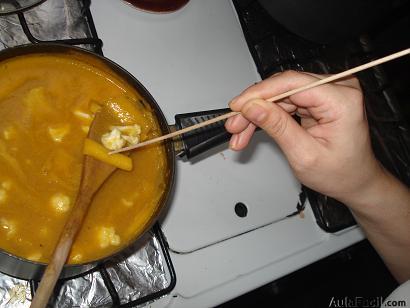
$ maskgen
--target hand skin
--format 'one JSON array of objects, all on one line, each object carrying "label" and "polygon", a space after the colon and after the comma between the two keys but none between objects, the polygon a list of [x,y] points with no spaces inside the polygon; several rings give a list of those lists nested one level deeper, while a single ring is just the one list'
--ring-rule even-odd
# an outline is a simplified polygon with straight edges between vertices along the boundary
[{"label": "hand skin", "polygon": [[[305,185],[328,196],[335,198],[347,205],[373,245],[398,281],[403,282],[410,279],[410,190],[384,169],[376,159],[372,152],[361,89],[358,80],[352,77],[332,84],[327,84],[295,94],[280,102],[270,103],[265,100],[282,93],[316,81],[319,75],[289,71],[274,76],[250,87],[230,102],[230,108],[234,111],[240,111],[241,115],[228,119],[225,125],[227,130],[233,134],[229,146],[234,150],[242,150],[247,146],[257,125],[273,138],[283,151],[296,177]],[[296,122],[291,115],[295,113],[301,117],[301,126]]]}]

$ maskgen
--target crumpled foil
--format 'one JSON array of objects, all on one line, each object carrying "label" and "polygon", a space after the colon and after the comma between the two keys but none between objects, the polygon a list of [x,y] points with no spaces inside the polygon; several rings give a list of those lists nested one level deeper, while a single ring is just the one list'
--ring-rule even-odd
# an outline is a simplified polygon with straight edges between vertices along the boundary
[{"label": "crumpled foil", "polygon": [[29,283],[28,281],[20,280],[0,273],[0,307],[15,308],[22,308],[29,307],[30,304],[31,294]]},{"label": "crumpled foil", "polygon": [[[169,274],[167,270],[164,266],[164,262],[159,242],[155,235],[149,232],[135,244],[105,265],[108,274],[118,294],[121,304],[127,303],[152,293],[165,289],[169,284]],[[60,308],[83,307],[112,307],[112,299],[106,286],[101,273],[98,268],[94,271],[77,278],[66,280],[59,284],[52,300],[51,306]],[[28,281],[17,279],[0,273],[0,307],[14,308],[29,307],[31,300],[31,294],[30,285]]]},{"label": "crumpled foil", "polygon": [[[86,18],[82,15],[83,1],[63,0],[48,0],[34,8],[24,12],[25,18],[33,36],[40,40],[53,40],[60,39],[83,38],[90,36],[90,32]],[[23,31],[16,14],[10,14],[12,15],[0,16],[0,49],[11,47],[18,45],[26,44],[30,43]]]},{"label": "crumpled foil", "polygon": [[[121,303],[125,303],[166,288],[169,284],[168,278],[170,274],[165,266],[159,242],[155,234],[149,232],[133,246],[106,265],[107,272],[112,281],[119,296]],[[90,36],[87,20],[82,16],[83,1],[63,0],[48,0],[42,4],[24,13],[25,18],[32,33],[37,39],[44,40],[82,38]],[[58,308],[71,307],[112,307],[112,300],[100,272],[98,270],[75,279],[67,280],[60,286],[53,300],[53,306]],[[29,307],[31,300],[31,293],[29,281],[17,279],[0,273],[0,307]],[[0,49],[11,47],[18,45],[30,43],[23,32],[17,16],[17,15],[0,16]]]}]

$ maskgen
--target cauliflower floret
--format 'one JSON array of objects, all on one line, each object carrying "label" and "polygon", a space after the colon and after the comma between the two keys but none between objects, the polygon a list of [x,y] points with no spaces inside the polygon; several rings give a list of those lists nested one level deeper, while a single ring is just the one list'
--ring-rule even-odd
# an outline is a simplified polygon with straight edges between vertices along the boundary
[{"label": "cauliflower floret", "polygon": [[132,207],[134,204],[135,203],[131,200],[125,199],[127,198],[122,198],[121,201],[126,207]]},{"label": "cauliflower floret", "polygon": [[123,135],[122,137],[129,145],[133,145],[139,143],[139,137],[137,136],[129,136]]},{"label": "cauliflower floret", "polygon": [[134,125],[120,126],[111,126],[110,129],[118,129],[122,134],[134,137],[137,136],[139,136],[141,133],[141,128],[139,125],[135,124]]},{"label": "cauliflower floret", "polygon": [[122,148],[126,145],[133,145],[139,143],[139,137],[141,133],[141,129],[139,125],[135,124],[134,125],[124,126],[111,126],[110,129],[111,131],[103,135],[101,139],[102,143],[107,149],[112,150],[117,150]]},{"label": "cauliflower floret", "polygon": [[0,230],[1,230],[6,233],[6,238],[9,239],[16,231],[16,224],[12,221],[10,221],[4,218],[0,218]]},{"label": "cauliflower floret", "polygon": [[61,124],[63,125],[57,125],[52,127],[48,127],[48,132],[51,138],[56,142],[62,142],[63,138],[69,133],[70,129],[70,125],[66,124]]},{"label": "cauliflower floret", "polygon": [[16,135],[16,129],[12,126],[10,126],[6,128],[3,131],[3,136],[5,140],[9,140],[14,138]]},{"label": "cauliflower floret", "polygon": [[68,196],[61,193],[57,193],[51,197],[50,202],[53,207],[57,212],[62,212],[60,213],[66,212],[70,209],[71,201],[69,197]]},{"label": "cauliflower floret", "polygon": [[74,263],[78,263],[82,261],[83,257],[83,255],[79,253],[75,254],[75,255],[71,257],[71,261],[76,262]]},{"label": "cauliflower floret", "polygon": [[12,182],[9,180],[5,180],[7,181],[2,182],[1,186],[4,190],[8,190],[7,191],[11,189],[12,185]]},{"label": "cauliflower floret", "polygon": [[111,245],[116,246],[120,245],[121,241],[120,236],[115,233],[115,231],[114,227],[101,227],[99,231],[98,236],[99,243],[101,248],[105,248]]},{"label": "cauliflower floret", "polygon": [[4,204],[6,202],[7,198],[7,191],[4,189],[0,189],[0,204]]},{"label": "cauliflower floret", "polygon": [[126,142],[121,136],[121,132],[117,129],[112,129],[111,132],[104,134],[101,139],[102,143],[107,149],[112,150],[117,150],[123,148],[126,143]]}]

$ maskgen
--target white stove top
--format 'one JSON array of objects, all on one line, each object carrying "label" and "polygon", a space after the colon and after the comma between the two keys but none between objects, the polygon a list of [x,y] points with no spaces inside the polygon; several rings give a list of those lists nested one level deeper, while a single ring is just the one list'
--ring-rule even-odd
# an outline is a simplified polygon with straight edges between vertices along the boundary
[{"label": "white stove top", "polygon": [[[295,211],[301,185],[294,179],[284,158],[273,142],[261,132],[253,141],[249,149],[241,153],[234,153],[222,146],[191,162],[178,161],[175,192],[163,219],[162,226],[172,252],[172,257],[177,273],[177,285],[173,294],[178,297],[169,296],[155,304],[159,306],[172,305],[178,307],[211,306],[250,290],[343,248],[363,238],[358,228],[347,230],[338,235],[328,235],[318,228],[309,207],[303,220],[298,216],[282,220],[285,216]],[[175,114],[212,109],[225,108],[229,100],[251,84],[260,80],[248,49],[231,3],[227,0],[191,0],[186,7],[175,13],[162,15],[146,13],[133,9],[119,0],[98,0],[92,2],[92,11],[98,34],[104,43],[103,49],[105,56],[120,64],[140,80],[158,102],[171,125]],[[234,204],[241,201],[248,206],[248,217],[240,218],[234,213]]]},{"label": "white stove top", "polygon": [[[174,114],[227,107],[229,100],[251,84],[259,80],[241,31],[236,22],[236,17],[230,3],[225,1],[215,5],[216,1],[189,2],[185,8],[174,14],[163,15],[140,12],[118,1],[106,1],[107,14],[103,23],[99,19],[98,11],[94,12],[97,28],[103,39],[105,55],[122,65],[138,78],[147,87],[164,111],[169,122],[173,123]],[[223,147],[202,156],[193,163],[179,161],[177,167],[177,178],[174,197],[163,223],[163,229],[173,250],[186,253],[250,230],[280,219],[295,211],[300,185],[293,177],[281,153],[275,144],[261,132],[249,149],[241,153],[235,153]],[[248,217],[240,218],[233,212],[236,202],[242,202],[248,206]]]}]

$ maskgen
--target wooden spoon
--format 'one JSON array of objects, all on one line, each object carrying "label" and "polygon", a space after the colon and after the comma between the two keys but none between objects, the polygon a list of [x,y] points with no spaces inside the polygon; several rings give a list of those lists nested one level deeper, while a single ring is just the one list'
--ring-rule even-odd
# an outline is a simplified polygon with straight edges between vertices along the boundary
[{"label": "wooden spoon", "polygon": [[[35,308],[46,307],[64,265],[67,259],[76,235],[81,228],[81,226],[90,204],[95,194],[106,180],[112,174],[116,167],[102,162],[89,156],[85,155],[83,159],[82,176],[78,193],[74,206],[60,236],[59,241],[55,249],[51,260],[44,273],[41,281],[33,299],[30,307]],[[105,118],[100,114],[103,112],[98,112],[95,116],[87,137],[96,141],[98,136],[97,132]]]}]

